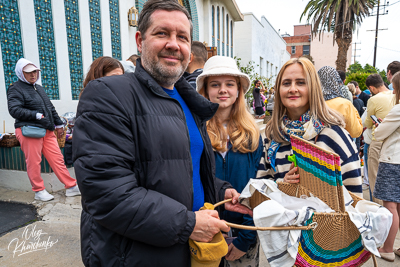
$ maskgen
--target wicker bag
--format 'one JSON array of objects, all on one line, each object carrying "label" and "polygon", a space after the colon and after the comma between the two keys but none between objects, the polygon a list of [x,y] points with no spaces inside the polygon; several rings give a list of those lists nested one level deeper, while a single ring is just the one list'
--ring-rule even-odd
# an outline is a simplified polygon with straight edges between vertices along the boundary
[{"label": "wicker bag", "polygon": [[1,141],[0,142],[0,147],[11,147],[20,146],[20,144],[18,140],[14,134],[13,133],[9,133],[9,134],[4,135]]},{"label": "wicker bag", "polygon": [[66,133],[67,129],[68,121],[65,117],[61,117],[60,115],[60,118],[63,118],[65,121],[67,125],[66,124],[63,128],[63,134],[61,138],[58,138],[57,132],[58,131],[54,130],[55,137],[56,136],[59,147],[62,148],[65,146],[66,138]]},{"label": "wicker bag", "polygon": [[[288,195],[300,198],[300,196],[311,196],[310,193],[325,202],[325,203],[336,212],[330,213],[315,212],[313,216],[306,224],[317,223],[318,226],[313,230],[302,230],[296,259],[295,266],[361,266],[373,255],[374,265],[377,266],[375,256],[363,248],[360,232],[351,220],[345,209],[340,163],[340,157],[336,154],[325,150],[311,143],[299,138],[292,136],[291,139],[292,149],[295,155],[296,163],[299,168],[300,180],[299,184],[282,183],[278,181],[278,189]],[[269,198],[256,191],[250,199],[250,205],[253,209],[258,205]],[[349,192],[354,201],[352,204],[354,207],[361,198]]]}]

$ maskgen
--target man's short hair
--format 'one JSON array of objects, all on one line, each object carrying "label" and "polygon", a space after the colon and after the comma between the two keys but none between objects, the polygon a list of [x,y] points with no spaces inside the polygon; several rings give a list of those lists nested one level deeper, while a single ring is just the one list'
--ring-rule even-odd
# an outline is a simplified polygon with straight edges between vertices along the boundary
[{"label": "man's short hair", "polygon": [[357,81],[351,81],[350,83],[354,84],[356,86],[354,87],[359,87],[359,85]]},{"label": "man's short hair", "polygon": [[152,22],[151,20],[151,16],[154,12],[158,10],[173,11],[179,11],[185,14],[189,21],[190,25],[190,42],[193,38],[193,26],[191,17],[189,13],[186,8],[180,5],[177,0],[150,0],[145,3],[141,12],[140,13],[138,21],[138,31],[140,31],[143,39],[145,39],[145,35]]},{"label": "man's short hair", "polygon": [[202,42],[197,41],[193,41],[191,48],[191,52],[193,53],[194,59],[192,59],[196,62],[204,65],[208,58],[208,54],[207,50],[205,46]]},{"label": "man's short hair", "polygon": [[384,85],[384,83],[382,77],[378,74],[372,74],[368,76],[366,80],[366,85],[367,87],[371,86],[375,86],[373,87],[378,88]]},{"label": "man's short hair", "polygon": [[400,62],[398,61],[394,61],[390,63],[387,67],[387,71],[388,73],[390,69],[391,75],[393,75],[398,72],[400,71]]},{"label": "man's short hair", "polygon": [[345,72],[341,70],[337,70],[338,73],[342,81],[344,82],[346,78],[346,73]]},{"label": "man's short hair", "polygon": [[136,64],[136,61],[139,57],[140,59],[140,56],[136,54],[134,54],[130,56],[127,60],[128,62],[128,60],[132,62],[134,64]]}]

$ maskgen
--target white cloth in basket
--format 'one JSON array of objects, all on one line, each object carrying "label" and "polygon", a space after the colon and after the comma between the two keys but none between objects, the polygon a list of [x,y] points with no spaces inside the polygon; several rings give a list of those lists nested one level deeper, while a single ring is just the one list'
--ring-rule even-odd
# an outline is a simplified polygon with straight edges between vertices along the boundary
[{"label": "white cloth in basket", "polygon": [[[315,197],[298,198],[287,195],[279,190],[275,181],[264,179],[251,179],[247,186],[243,191],[240,197],[240,202],[245,205],[249,206],[249,199],[256,190],[272,199],[263,202],[253,210],[253,216],[254,222],[257,227],[288,226],[301,226],[313,215],[314,211],[323,212],[335,212],[319,199]],[[280,267],[291,266],[295,263],[301,231],[297,230],[283,231],[258,231],[258,234],[261,246],[271,267]]]}]

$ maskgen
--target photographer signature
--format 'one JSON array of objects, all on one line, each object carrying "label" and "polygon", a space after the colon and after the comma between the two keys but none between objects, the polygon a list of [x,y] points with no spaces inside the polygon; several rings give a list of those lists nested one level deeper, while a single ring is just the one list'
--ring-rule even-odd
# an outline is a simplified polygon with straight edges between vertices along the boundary
[{"label": "photographer signature", "polygon": [[[43,236],[48,234],[40,230],[36,230],[36,226],[29,225],[25,227],[25,228],[22,234],[22,240],[15,238],[9,243],[8,248],[10,252],[10,247],[14,248],[13,253],[13,257],[15,257],[16,253],[18,257],[19,256],[29,253],[42,250],[46,251],[58,242],[58,238],[56,241],[51,241],[51,236],[48,237],[47,240],[42,240]],[[12,246],[15,245],[15,247]]]}]

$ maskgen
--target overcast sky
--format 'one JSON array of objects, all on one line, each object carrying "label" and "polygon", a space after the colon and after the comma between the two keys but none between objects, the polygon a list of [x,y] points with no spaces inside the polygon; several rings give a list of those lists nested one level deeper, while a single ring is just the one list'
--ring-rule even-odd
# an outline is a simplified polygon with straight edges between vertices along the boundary
[{"label": "overcast sky", "polygon": [[[300,17],[308,1],[306,0],[284,0],[280,1],[274,0],[236,0],[237,3],[242,13],[252,12],[258,18],[265,16],[275,29],[282,34],[286,32],[293,36],[293,26],[306,23],[305,18],[300,22]],[[378,32],[378,44],[376,66],[380,70],[385,69],[389,63],[395,60],[400,61],[400,0],[389,1],[390,6],[386,9],[389,10],[389,15],[379,16],[379,29],[389,29]],[[357,51],[356,55],[361,55],[355,59],[360,62],[363,66],[367,63],[373,65],[375,38],[375,31],[366,31],[369,30],[375,30],[376,26],[376,16],[364,18],[362,25],[353,35],[353,42],[362,43],[357,45]],[[376,14],[376,7],[373,12]],[[381,4],[386,1],[382,0]]]}]

